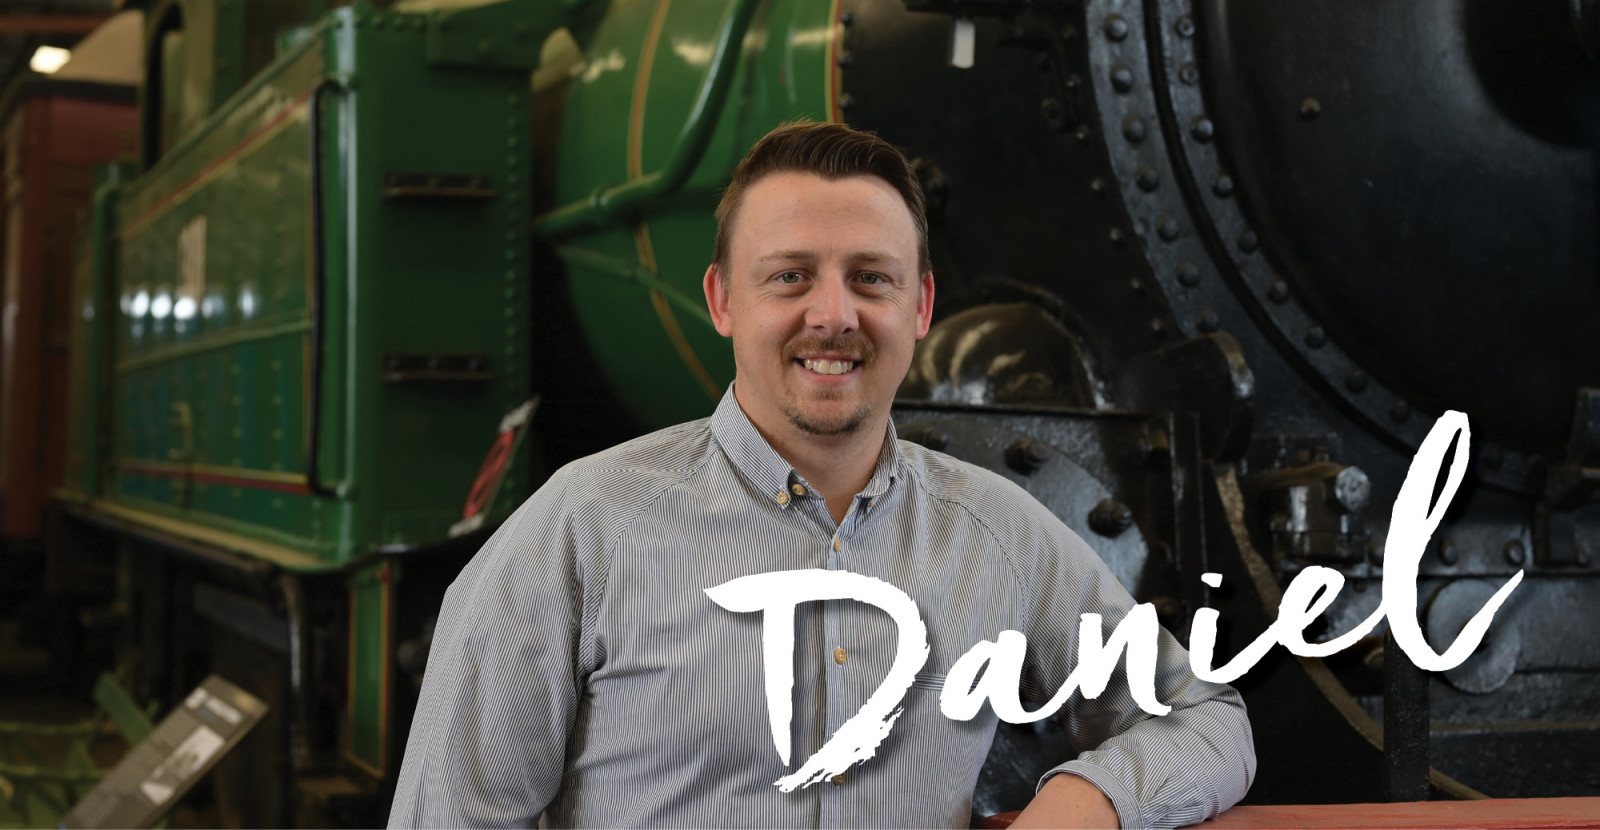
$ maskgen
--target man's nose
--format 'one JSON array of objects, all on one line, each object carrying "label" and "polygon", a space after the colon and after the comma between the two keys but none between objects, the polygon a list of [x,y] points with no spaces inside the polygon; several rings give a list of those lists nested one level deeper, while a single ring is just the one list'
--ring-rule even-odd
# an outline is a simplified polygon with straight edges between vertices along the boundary
[{"label": "man's nose", "polygon": [[830,335],[856,330],[859,324],[854,294],[850,290],[844,277],[821,279],[812,293],[812,301],[807,313],[806,323],[810,327],[821,330]]}]

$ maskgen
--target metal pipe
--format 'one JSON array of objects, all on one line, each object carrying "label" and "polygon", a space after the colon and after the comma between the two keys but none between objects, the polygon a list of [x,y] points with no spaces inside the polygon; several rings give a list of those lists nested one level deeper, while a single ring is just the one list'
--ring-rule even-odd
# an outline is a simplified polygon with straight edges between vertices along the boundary
[{"label": "metal pipe", "polygon": [[278,584],[284,600],[288,639],[289,682],[292,711],[289,716],[290,746],[293,769],[297,775],[310,769],[313,762],[309,739],[310,729],[307,688],[307,644],[306,603],[303,586],[295,573],[279,572]]},{"label": "metal pipe", "polygon": [[741,46],[757,5],[756,0],[736,0],[720,25],[715,50],[697,97],[666,164],[659,170],[607,187],[598,188],[589,198],[573,202],[534,219],[534,231],[545,236],[558,236],[601,227],[610,220],[643,207],[678,190],[701,161],[730,88]]}]

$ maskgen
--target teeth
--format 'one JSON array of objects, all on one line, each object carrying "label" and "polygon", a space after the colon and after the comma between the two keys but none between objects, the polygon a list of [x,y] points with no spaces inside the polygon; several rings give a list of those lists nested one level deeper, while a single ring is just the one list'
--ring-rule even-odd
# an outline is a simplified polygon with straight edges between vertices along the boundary
[{"label": "teeth", "polygon": [[803,365],[809,370],[819,374],[832,375],[842,374],[853,369],[855,363],[851,361],[805,360]]}]

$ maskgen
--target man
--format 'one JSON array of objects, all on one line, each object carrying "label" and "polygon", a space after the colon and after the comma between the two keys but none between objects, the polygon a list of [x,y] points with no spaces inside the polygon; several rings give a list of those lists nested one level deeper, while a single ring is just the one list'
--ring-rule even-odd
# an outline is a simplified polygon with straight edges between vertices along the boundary
[{"label": "man", "polygon": [[[895,438],[888,411],[917,341],[929,331],[934,295],[922,194],[905,158],[880,139],[837,125],[782,126],[759,142],[738,168],[718,210],[719,236],[703,286],[717,331],[733,340],[737,379],[712,417],[646,436],[563,468],[497,532],[447,593],[391,816],[392,825],[504,826],[532,823],[547,806],[555,823],[609,826],[966,826],[973,787],[997,723],[990,708],[966,723],[944,717],[938,705],[943,675],[971,645],[1015,628],[1030,640],[1025,686],[1048,698],[1073,669],[1080,613],[1101,613],[1107,634],[1134,604],[1095,554],[1033,498],[997,475]],[[1166,826],[1205,819],[1241,798],[1255,769],[1249,726],[1236,692],[1192,677],[1183,650],[1162,631],[1155,690],[1174,712],[1154,719],[1134,705],[1121,667],[1097,701],[1074,695],[1062,712],[1083,753],[1045,774],[1036,797],[1014,826]],[[797,608],[790,762],[775,752],[763,683],[762,614],[732,614],[703,592],[740,576],[808,568],[845,570],[885,580],[914,598],[928,628],[931,656],[903,701],[905,712],[873,757],[826,782],[784,793],[772,783],[797,767],[866,702],[894,660],[898,632],[887,614],[857,601],[811,602]]]}]

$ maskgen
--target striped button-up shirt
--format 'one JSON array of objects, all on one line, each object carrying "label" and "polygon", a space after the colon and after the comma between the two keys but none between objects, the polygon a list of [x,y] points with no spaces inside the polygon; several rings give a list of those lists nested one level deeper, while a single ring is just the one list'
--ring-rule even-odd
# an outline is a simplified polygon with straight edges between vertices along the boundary
[{"label": "striped button-up shirt", "polygon": [[[1091,549],[1038,502],[1001,476],[888,435],[869,482],[837,524],[819,494],[755,430],[729,391],[713,416],[646,436],[563,467],[498,530],[446,593],[389,821],[395,826],[522,826],[547,809],[556,826],[967,826],[973,789],[997,724],[988,705],[972,721],[951,720],[939,710],[944,673],[973,645],[1012,628],[1029,639],[1023,686],[1042,701],[1060,687],[1076,664],[1080,613],[1102,614],[1106,637],[1134,603]],[[1124,662],[1095,701],[1074,693],[1061,711],[1081,754],[1046,772],[1082,775],[1111,797],[1124,827],[1184,824],[1211,816],[1242,798],[1256,767],[1250,730],[1238,693],[1194,678],[1181,645],[1162,631],[1154,688],[1172,713],[1152,718],[1131,700]],[[794,569],[838,569],[885,580],[914,599],[927,627],[930,657],[903,700],[904,712],[873,757],[822,783],[782,793],[773,782],[794,771],[868,700],[895,658],[897,626],[883,610],[851,600],[803,603],[796,613],[791,757],[786,765],[775,750],[764,687],[762,613],[732,613],[711,600],[704,590],[741,576]]]}]

